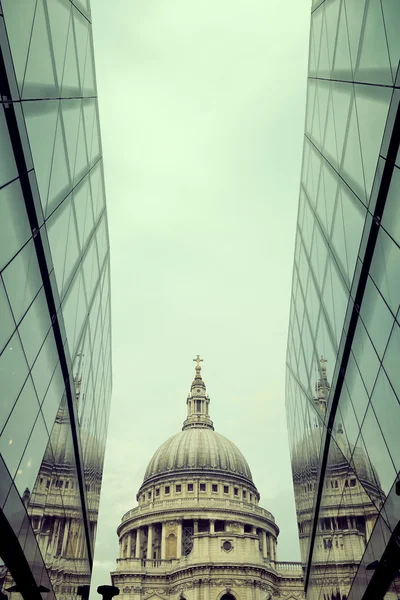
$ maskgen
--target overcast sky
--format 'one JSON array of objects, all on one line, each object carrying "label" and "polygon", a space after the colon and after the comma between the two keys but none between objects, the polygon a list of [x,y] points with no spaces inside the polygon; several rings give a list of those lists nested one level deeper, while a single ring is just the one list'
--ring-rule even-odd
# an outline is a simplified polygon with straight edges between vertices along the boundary
[{"label": "overcast sky", "polygon": [[273,513],[280,528],[278,560],[300,560],[284,408],[286,344],[304,121],[310,2],[254,0],[138,0],[91,0],[111,246],[113,329],[113,393],[92,587],[108,582],[118,555],[117,525],[125,512],[136,505],[135,496],[151,456],[163,441],[180,430],[186,414],[186,399],[194,374],[193,358],[199,353],[204,359],[202,374],[211,398],[210,411],[216,430],[235,442],[248,460],[262,505]]}]

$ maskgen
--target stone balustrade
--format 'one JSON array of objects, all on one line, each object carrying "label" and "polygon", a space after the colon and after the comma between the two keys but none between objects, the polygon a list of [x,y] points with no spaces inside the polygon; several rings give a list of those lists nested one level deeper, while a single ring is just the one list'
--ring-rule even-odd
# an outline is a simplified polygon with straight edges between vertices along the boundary
[{"label": "stone balustrade", "polygon": [[298,562],[277,561],[275,564],[275,567],[277,571],[302,571],[302,563]]},{"label": "stone balustrade", "polygon": [[145,505],[139,506],[125,513],[122,518],[121,523],[125,522],[131,518],[149,514],[160,510],[171,509],[188,508],[198,506],[205,510],[208,508],[218,508],[238,510],[245,509],[247,513],[261,516],[275,522],[273,515],[265,509],[259,506],[239,500],[214,498],[195,498],[180,498],[154,501]]}]

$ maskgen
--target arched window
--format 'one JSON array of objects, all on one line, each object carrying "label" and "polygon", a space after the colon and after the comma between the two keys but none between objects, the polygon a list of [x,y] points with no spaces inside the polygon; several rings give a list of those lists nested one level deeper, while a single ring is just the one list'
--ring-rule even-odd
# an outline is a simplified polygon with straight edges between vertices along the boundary
[{"label": "arched window", "polygon": [[220,600],[236,600],[234,596],[230,593],[227,593],[223,595]]}]

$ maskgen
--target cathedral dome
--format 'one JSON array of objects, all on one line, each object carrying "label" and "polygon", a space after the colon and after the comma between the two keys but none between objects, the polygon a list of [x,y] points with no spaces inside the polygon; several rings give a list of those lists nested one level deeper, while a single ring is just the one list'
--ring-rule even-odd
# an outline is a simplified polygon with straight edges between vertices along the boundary
[{"label": "cathedral dome", "polygon": [[[349,464],[360,479],[368,482],[375,486],[380,486],[379,478],[375,470],[368,459],[363,449],[356,445],[351,444],[344,433],[341,425],[339,425],[335,435],[330,444],[329,455],[327,466],[328,471],[337,471],[341,470],[347,474]],[[315,427],[305,435],[301,442],[295,447],[292,461],[294,478],[301,482],[303,477],[307,477],[311,471],[317,472],[319,466],[322,438],[322,431],[321,427]]]},{"label": "cathedral dome", "polygon": [[197,472],[211,472],[226,476],[232,475],[244,479],[254,487],[250,469],[246,460],[234,443],[212,429],[203,427],[192,427],[176,434],[163,443],[155,453],[147,467],[144,479],[144,484],[156,477],[169,474],[187,474]]},{"label": "cathedral dome", "polygon": [[146,470],[142,488],[158,479],[180,475],[188,477],[209,475],[215,478],[226,477],[233,477],[244,485],[249,486],[256,492],[249,466],[243,455],[234,443],[215,431],[209,415],[209,407],[210,399],[206,391],[206,387],[201,375],[200,357],[198,355],[196,361],[196,371],[187,400],[187,417],[183,424],[182,431],[171,437],[160,446],[150,461]]}]

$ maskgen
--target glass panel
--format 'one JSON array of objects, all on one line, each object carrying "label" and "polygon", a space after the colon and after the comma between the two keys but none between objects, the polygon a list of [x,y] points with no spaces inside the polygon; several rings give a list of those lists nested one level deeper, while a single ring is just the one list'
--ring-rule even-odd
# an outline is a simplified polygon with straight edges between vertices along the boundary
[{"label": "glass panel", "polygon": [[39,413],[25,451],[18,468],[15,479],[15,483],[21,496],[28,490],[29,492],[33,489],[48,441],[48,433],[41,413]]},{"label": "glass panel", "polygon": [[345,244],[346,260],[348,280],[352,282],[356,262],[363,230],[366,213],[366,209],[362,203],[354,196],[346,185],[342,184],[340,187],[340,192],[339,197],[342,203],[344,232],[345,234]]},{"label": "glass panel", "polygon": [[341,4],[337,34],[332,78],[336,80],[352,81],[353,80],[351,64],[349,40],[346,15],[345,4],[343,1]]},{"label": "glass panel", "polygon": [[393,79],[394,80],[397,72],[400,56],[400,38],[398,34],[399,19],[398,4],[397,0],[381,0],[383,11],[386,34],[388,43]]},{"label": "glass panel", "polygon": [[46,212],[50,174],[53,154],[59,103],[52,101],[39,101],[35,102],[28,102],[22,103],[33,159],[43,210],[46,215]]},{"label": "glass panel", "polygon": [[76,97],[81,95],[81,85],[79,79],[78,65],[75,41],[74,28],[71,20],[68,33],[67,48],[66,47],[62,86],[62,97]]},{"label": "glass panel", "polygon": [[399,367],[400,345],[400,331],[397,323],[395,323],[389,341],[385,354],[383,362],[384,367],[389,380],[399,400],[400,400],[400,374]]},{"label": "glass panel", "polygon": [[43,287],[20,324],[18,330],[20,334],[21,340],[29,364],[31,367],[44,341],[51,326],[48,307]]},{"label": "glass panel", "polygon": [[47,215],[51,213],[68,194],[72,186],[72,170],[69,162],[66,145],[66,137],[64,119],[62,114],[59,114],[55,142],[53,160],[51,170],[49,189],[49,194],[47,210]]},{"label": "glass panel", "polygon": [[43,0],[38,0],[36,5],[35,16],[31,38],[22,94],[22,98],[53,98],[59,96],[59,88],[57,82],[57,75],[52,63],[52,45],[49,36],[49,17],[47,7]]},{"label": "glass panel", "polygon": [[82,104],[82,99],[76,100],[63,100],[61,103],[61,110],[65,134],[65,145],[67,150],[69,169],[71,176],[75,170],[76,153],[77,149],[78,134],[81,118],[82,120],[82,112],[81,108]]},{"label": "glass panel", "polygon": [[[86,305],[81,270],[76,275],[69,289],[66,297],[62,305],[63,316],[66,330],[69,347],[72,356],[74,354],[75,346],[79,332],[78,329],[81,325],[81,321],[86,311]],[[78,314],[79,316],[79,323],[78,320]]]},{"label": "glass panel", "polygon": [[331,86],[332,88],[332,95],[334,119],[334,126],[337,143],[337,149],[338,165],[341,162],[343,151],[349,114],[353,97],[354,97],[353,86],[345,83],[337,82],[332,82]]},{"label": "glass panel", "polygon": [[356,81],[392,85],[393,81],[390,65],[382,14],[381,2],[367,2],[366,5],[367,14],[363,23],[363,30],[361,34],[361,44],[358,68],[356,69],[355,77]]},{"label": "glass panel", "polygon": [[79,185],[74,189],[73,194],[74,202],[73,202],[80,245],[80,251],[82,252],[93,226],[93,219],[91,207],[91,200],[89,182],[89,178],[85,177]]},{"label": "glass panel", "polygon": [[400,471],[400,458],[398,450],[398,425],[400,418],[400,405],[386,376],[385,372],[381,369],[375,386],[371,400],[372,406],[393,462],[396,471]]},{"label": "glass panel", "polygon": [[369,396],[371,394],[380,365],[378,357],[373,347],[361,320],[359,320],[357,326],[353,344],[353,353]]},{"label": "glass panel", "polygon": [[400,196],[400,169],[395,166],[393,173],[382,219],[382,225],[394,239],[400,245],[400,204],[399,200]]},{"label": "glass panel", "polygon": [[[367,197],[369,198],[375,173],[386,120],[392,93],[392,89],[378,86],[355,85],[355,91],[362,157],[364,169]],[[376,39],[374,43],[376,46]]]},{"label": "glass panel", "polygon": [[371,276],[380,292],[389,306],[394,315],[396,315],[399,307],[400,299],[400,279],[399,275],[400,253],[399,247],[393,242],[382,228],[379,233],[371,266],[370,271]]},{"label": "glass panel", "polygon": [[28,366],[23,351],[17,331],[10,340],[0,357],[0,388],[2,392],[2,398],[0,404],[0,428],[4,424],[16,400],[26,378],[28,374]]},{"label": "glass panel", "polygon": [[347,126],[346,136],[343,153],[343,160],[341,172],[345,180],[360,199],[365,202],[365,187],[362,161],[356,107],[353,99],[349,120]]},{"label": "glass panel", "polygon": [[0,187],[3,186],[11,180],[16,178],[18,175],[13,152],[10,140],[8,129],[5,118],[3,105],[0,103],[0,137],[1,141],[0,150]]},{"label": "glass panel", "polygon": [[67,244],[71,207],[71,196],[68,196],[58,209],[50,217],[47,222],[47,231],[58,289],[60,294],[61,294],[63,287],[65,259]]},{"label": "glass panel", "polygon": [[33,240],[30,240],[28,243],[19,253],[7,267],[2,274],[12,308],[15,320],[18,324],[21,319],[38,292],[42,284],[42,280],[40,272]]},{"label": "glass panel", "polygon": [[67,288],[70,278],[74,273],[76,269],[79,257],[79,248],[75,222],[74,213],[71,209],[69,224],[69,231],[67,245],[67,251],[66,255],[64,272],[63,291]]},{"label": "glass panel", "polygon": [[22,86],[33,23],[34,13],[35,15],[36,0],[18,0],[18,3],[13,0],[2,0],[2,7],[5,17],[7,32],[10,44],[13,62],[19,89],[22,90]]},{"label": "glass panel", "polygon": [[31,236],[31,231],[26,211],[25,204],[19,180],[15,181],[0,189],[0,258],[0,271],[28,240]]},{"label": "glass panel", "polygon": [[0,353],[2,352],[6,343],[9,339],[15,329],[15,325],[11,311],[9,303],[1,278],[0,279]]},{"label": "glass panel", "polygon": [[[77,56],[80,86],[81,90],[83,86],[84,69],[86,57],[89,25],[88,20],[84,18],[80,11],[75,8],[80,4],[75,1],[75,5],[72,5],[72,10],[73,24],[77,50]],[[84,10],[82,14],[85,14]]]},{"label": "glass panel", "polygon": [[41,408],[47,428],[50,431],[53,427],[57,412],[60,406],[65,390],[63,377],[60,365],[58,364],[54,372],[52,379],[48,388]]},{"label": "glass panel", "polygon": [[44,343],[34,364],[31,373],[40,404],[49,385],[59,358],[54,336],[53,329],[51,328]]},{"label": "glass panel", "polygon": [[13,478],[15,474],[39,411],[39,406],[33,384],[31,378],[28,378],[13,410],[0,436],[0,452],[9,470]]},{"label": "glass panel", "polygon": [[91,240],[90,245],[86,253],[85,257],[83,261],[83,271],[85,283],[86,295],[90,304],[92,297],[94,288],[96,283],[98,279],[99,272],[98,265],[96,247],[95,236],[93,236]]},{"label": "glass panel", "polygon": [[382,358],[386,347],[393,324],[393,316],[370,278],[368,278],[360,313],[361,317],[379,357]]},{"label": "glass panel", "polygon": [[362,26],[363,22],[365,7],[365,0],[358,0],[356,3],[352,0],[345,0],[345,5],[347,20],[347,24],[349,36],[350,50],[351,59],[353,71],[355,70]]},{"label": "glass panel", "polygon": [[83,96],[94,96],[97,94],[96,90],[95,79],[95,75],[93,55],[93,43],[91,33],[89,33],[89,36],[87,48],[86,58],[84,74]]},{"label": "glass panel", "polygon": [[378,485],[380,484],[385,493],[388,493],[396,477],[396,471],[393,463],[391,459],[380,429],[376,420],[374,412],[370,405],[367,411],[362,428],[362,435],[364,443],[368,453],[368,460],[365,464],[366,473],[369,479],[373,481],[375,479]]}]

